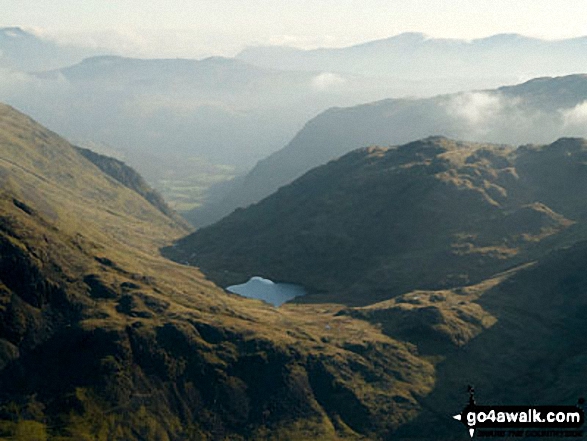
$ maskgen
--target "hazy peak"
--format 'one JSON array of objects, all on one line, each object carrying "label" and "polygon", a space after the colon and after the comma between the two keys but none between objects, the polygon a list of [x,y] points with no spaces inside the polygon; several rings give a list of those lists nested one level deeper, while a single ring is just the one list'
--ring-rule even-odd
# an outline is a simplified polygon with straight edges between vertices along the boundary
[{"label": "hazy peak", "polygon": [[530,37],[515,33],[503,33],[473,40],[473,43],[480,44],[493,44],[506,45],[523,43],[532,42],[542,42],[543,40],[536,38]]},{"label": "hazy peak", "polygon": [[22,28],[18,27],[6,27],[4,28],[0,28],[0,35],[4,37],[14,38],[29,37],[33,37],[33,35],[23,30]]}]

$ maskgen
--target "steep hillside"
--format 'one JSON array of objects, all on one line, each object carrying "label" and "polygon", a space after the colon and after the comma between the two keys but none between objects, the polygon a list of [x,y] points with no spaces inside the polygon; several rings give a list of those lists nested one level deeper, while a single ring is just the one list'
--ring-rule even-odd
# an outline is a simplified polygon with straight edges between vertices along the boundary
[{"label": "steep hillside", "polygon": [[395,145],[430,136],[441,135],[456,139],[510,144],[547,143],[563,136],[587,136],[584,116],[584,103],[587,99],[587,75],[572,75],[567,77],[535,79],[519,85],[491,90],[446,95],[425,99],[391,99],[349,108],[334,108],[326,111],[309,121],[285,147],[262,160],[242,179],[235,183],[223,198],[193,211],[187,216],[194,225],[203,226],[231,213],[236,207],[245,207],[264,198],[312,168],[325,163],[357,148],[372,145]]},{"label": "steep hillside", "polygon": [[415,289],[440,289],[478,282],[498,272],[530,260],[552,246],[553,241],[574,240],[584,234],[585,207],[581,196],[587,187],[587,143],[580,139],[562,139],[548,146],[524,146],[519,148],[458,142],[436,137],[393,148],[368,148],[357,150],[310,172],[257,204],[234,213],[214,225],[201,229],[181,240],[166,252],[173,257],[200,267],[220,284],[243,282],[256,274],[273,280],[302,284],[317,295],[305,297],[306,301],[336,301],[351,304],[367,304]]},{"label": "steep hillside", "polygon": [[76,147],[77,151],[93,163],[105,173],[115,179],[126,187],[136,192],[164,214],[169,217],[180,223],[184,223],[183,219],[172,210],[170,208],[160,194],[148,185],[144,179],[132,168],[128,166],[123,162],[114,158],[99,154],[84,148]]},{"label": "steep hillside", "polygon": [[[369,190],[382,175],[392,182],[401,177],[418,193],[417,179],[410,181],[410,170],[429,184],[461,196],[430,204],[446,227],[464,225],[449,209],[475,207],[491,216],[495,226],[459,211],[482,236],[467,238],[466,252],[486,252],[476,247],[500,234],[510,239],[503,246],[527,252],[533,239],[546,249],[550,239],[564,236],[573,246],[471,285],[436,291],[413,291],[363,307],[326,304],[287,304],[279,308],[226,293],[205,279],[198,269],[163,260],[156,250],[186,231],[133,191],[103,173],[65,141],[7,106],[0,107],[0,439],[65,441],[94,440],[132,441],[183,440],[321,440],[470,439],[462,426],[449,417],[462,409],[467,384],[474,383],[484,403],[573,404],[584,392],[586,280],[586,244],[575,242],[580,235],[562,216],[537,203],[518,207],[531,191],[558,200],[557,210],[578,220],[577,195],[556,199],[557,179],[565,175],[580,188],[586,144],[570,138],[545,147],[526,147],[514,153],[502,147],[464,144],[436,138],[395,150],[373,149],[356,152],[314,172],[313,183],[325,171],[335,178],[337,163],[351,179],[343,182]],[[546,164],[554,169],[540,188],[532,178]],[[321,190],[308,193],[306,209]],[[362,228],[373,226],[366,209]],[[408,215],[393,226],[414,222]],[[509,209],[500,215],[494,203]],[[337,187],[333,182],[326,194],[334,194]],[[388,195],[384,184],[375,193]],[[322,230],[327,251],[329,235]],[[350,173],[359,164],[362,173]],[[524,226],[521,238],[515,227]],[[508,226],[509,236],[499,229]]]},{"label": "steep hillside", "polygon": [[[290,305],[277,309],[263,303],[228,294],[204,279],[197,269],[175,264],[160,257],[157,249],[186,231],[133,191],[103,173],[65,141],[7,106],[0,105],[0,350],[0,438],[58,440],[103,439],[125,441],[145,440],[344,439],[381,438],[416,416],[420,410],[418,400],[432,390],[435,366],[417,354],[412,346],[389,337],[364,320],[336,315],[340,308]],[[333,325],[339,329],[335,335],[327,330]]]}]

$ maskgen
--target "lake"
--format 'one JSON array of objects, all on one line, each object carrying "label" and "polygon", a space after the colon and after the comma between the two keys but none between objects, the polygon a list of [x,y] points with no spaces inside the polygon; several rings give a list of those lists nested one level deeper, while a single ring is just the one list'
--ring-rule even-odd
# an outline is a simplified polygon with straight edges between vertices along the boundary
[{"label": "lake", "polygon": [[228,286],[226,290],[244,297],[262,300],[275,306],[279,306],[288,301],[296,297],[308,294],[303,287],[299,285],[284,283],[276,283],[271,280],[256,276],[243,284]]}]

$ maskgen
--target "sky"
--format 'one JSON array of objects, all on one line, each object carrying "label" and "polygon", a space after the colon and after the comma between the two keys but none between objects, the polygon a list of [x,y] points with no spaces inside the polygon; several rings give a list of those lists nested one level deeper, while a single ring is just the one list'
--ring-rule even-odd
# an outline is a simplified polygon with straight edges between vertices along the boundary
[{"label": "sky", "polygon": [[404,32],[422,32],[432,37],[473,39],[501,33],[514,33],[549,39],[557,39],[587,35],[587,2],[582,0],[310,0],[176,0],[169,2],[154,0],[55,0],[43,2],[36,0],[0,0],[0,27],[19,26],[60,42],[109,48],[127,55],[158,57],[172,56],[195,57],[214,55],[232,56],[246,46],[280,44],[304,48],[344,46],[392,36]]}]

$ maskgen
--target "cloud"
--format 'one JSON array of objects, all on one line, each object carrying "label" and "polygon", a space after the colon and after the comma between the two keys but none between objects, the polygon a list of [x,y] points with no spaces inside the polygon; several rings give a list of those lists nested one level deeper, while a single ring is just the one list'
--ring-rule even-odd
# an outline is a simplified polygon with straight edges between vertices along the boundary
[{"label": "cloud", "polygon": [[341,76],[337,74],[328,72],[323,72],[312,79],[312,87],[319,91],[326,91],[337,88],[345,84],[346,80]]},{"label": "cloud", "polygon": [[515,145],[531,143],[549,143],[562,136],[585,136],[587,125],[587,101],[569,109],[561,109],[553,111],[549,106],[533,103],[522,97],[511,96],[497,92],[469,92],[451,96],[446,96],[441,99],[440,103],[449,119],[442,127],[449,127],[447,131],[449,136],[461,139],[511,144]]},{"label": "cloud", "polygon": [[141,58],[203,58],[221,53],[226,55],[237,53],[242,47],[240,42],[231,44],[226,35],[205,35],[197,30],[170,29],[162,30],[137,30],[129,28],[120,28],[104,30],[75,32],[71,31],[65,31],[57,32],[44,30],[39,32],[43,37],[63,46],[86,48],[114,55]]},{"label": "cloud", "polygon": [[446,110],[449,115],[454,117],[463,121],[472,128],[481,129],[498,116],[505,106],[502,99],[499,95],[480,92],[471,92],[459,94],[451,98],[446,105]]},{"label": "cloud", "polygon": [[344,45],[347,42],[339,38],[332,35],[272,35],[266,40],[257,41],[255,44],[260,45],[283,46],[293,47],[303,49],[315,49],[321,47],[335,47]]},{"label": "cloud", "polygon": [[35,79],[31,76],[25,73],[6,68],[0,68],[0,100],[6,101],[16,94],[19,94],[30,90],[31,85],[34,85]]},{"label": "cloud", "polygon": [[587,100],[578,104],[574,107],[570,109],[564,109],[560,111],[562,116],[565,127],[569,127],[584,126],[587,124]]}]

